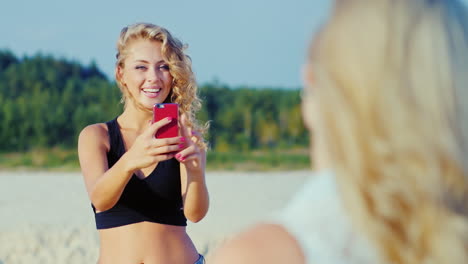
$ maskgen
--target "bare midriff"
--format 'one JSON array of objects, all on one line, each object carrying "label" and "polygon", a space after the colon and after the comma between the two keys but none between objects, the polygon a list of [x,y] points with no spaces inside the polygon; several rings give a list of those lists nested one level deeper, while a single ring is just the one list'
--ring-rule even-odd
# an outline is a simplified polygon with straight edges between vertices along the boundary
[{"label": "bare midriff", "polygon": [[167,264],[193,264],[198,258],[198,253],[193,243],[187,234],[185,226],[174,226],[148,222],[142,222],[119,227],[99,230],[100,242],[100,254],[98,264],[158,264],[162,263]]}]

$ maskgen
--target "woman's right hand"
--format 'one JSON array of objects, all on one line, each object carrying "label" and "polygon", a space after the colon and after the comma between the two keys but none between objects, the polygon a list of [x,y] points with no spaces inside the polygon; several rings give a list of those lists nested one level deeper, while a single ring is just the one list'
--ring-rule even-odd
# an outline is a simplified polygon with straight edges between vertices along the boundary
[{"label": "woman's right hand", "polygon": [[176,153],[184,148],[184,144],[185,140],[184,137],[163,138],[161,139],[155,138],[155,135],[158,130],[171,122],[171,118],[165,118],[152,124],[141,134],[137,137],[131,147],[124,155],[128,162],[128,170],[132,173],[137,170],[148,167],[158,162],[173,158]]}]

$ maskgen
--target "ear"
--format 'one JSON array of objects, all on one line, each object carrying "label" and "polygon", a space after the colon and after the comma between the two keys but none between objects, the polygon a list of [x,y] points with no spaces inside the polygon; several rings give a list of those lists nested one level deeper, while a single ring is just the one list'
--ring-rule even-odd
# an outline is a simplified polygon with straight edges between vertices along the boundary
[{"label": "ear", "polygon": [[123,68],[120,66],[116,66],[115,71],[115,79],[119,82],[124,83],[123,80]]},{"label": "ear", "polygon": [[302,79],[304,87],[310,87],[314,85],[315,84],[315,80],[314,75],[312,70],[312,66],[308,63],[304,65],[303,66],[301,70]]}]

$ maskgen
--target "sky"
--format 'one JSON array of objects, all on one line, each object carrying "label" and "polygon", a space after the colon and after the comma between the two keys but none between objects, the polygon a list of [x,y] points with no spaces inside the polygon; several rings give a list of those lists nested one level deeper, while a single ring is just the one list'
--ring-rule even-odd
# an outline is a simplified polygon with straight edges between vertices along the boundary
[{"label": "sky", "polygon": [[328,0],[238,0],[234,1],[208,0],[149,1],[145,0],[128,1],[88,0],[73,1],[65,0],[15,0],[2,3],[0,19],[0,49],[8,49],[18,56],[29,56],[40,53],[79,62],[85,65],[95,61],[98,66],[109,78],[113,78],[117,38],[122,27],[138,22],[149,22],[165,27],[175,36],[188,45],[187,53],[192,58],[194,71],[199,84],[217,82],[231,87],[282,88],[291,89],[300,88],[302,84],[300,70],[305,58],[307,46],[313,34],[326,17],[331,6]]}]

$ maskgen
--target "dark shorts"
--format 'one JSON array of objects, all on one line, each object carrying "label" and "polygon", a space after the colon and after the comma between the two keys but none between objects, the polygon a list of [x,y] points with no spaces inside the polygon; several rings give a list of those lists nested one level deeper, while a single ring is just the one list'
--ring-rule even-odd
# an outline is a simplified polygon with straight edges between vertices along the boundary
[{"label": "dark shorts", "polygon": [[205,260],[203,256],[204,255],[199,254],[199,258],[197,260],[194,264],[205,264]]}]

